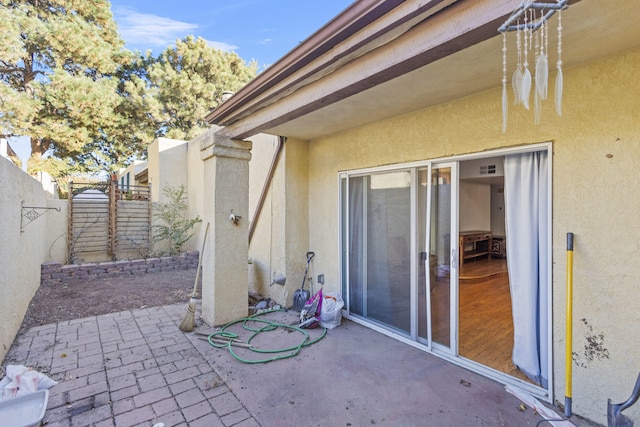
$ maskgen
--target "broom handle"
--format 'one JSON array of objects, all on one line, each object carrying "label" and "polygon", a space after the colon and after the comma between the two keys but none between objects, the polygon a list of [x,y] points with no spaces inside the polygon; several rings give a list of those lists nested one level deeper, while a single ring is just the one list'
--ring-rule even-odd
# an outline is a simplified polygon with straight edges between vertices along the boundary
[{"label": "broom handle", "polygon": [[196,296],[197,287],[199,275],[201,268],[201,263],[204,250],[207,237],[209,229],[209,224],[208,222],[205,231],[204,238],[202,244],[202,248],[199,254],[199,258],[198,263],[195,280],[193,291],[191,297],[191,298],[195,298]]}]

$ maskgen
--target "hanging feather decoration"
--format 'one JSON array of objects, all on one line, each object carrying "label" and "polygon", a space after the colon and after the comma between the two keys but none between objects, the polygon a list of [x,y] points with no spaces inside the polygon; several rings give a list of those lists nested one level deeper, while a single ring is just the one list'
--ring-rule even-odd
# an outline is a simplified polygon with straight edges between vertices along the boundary
[{"label": "hanging feather decoration", "polygon": [[[533,93],[534,93],[533,107],[534,111],[534,123],[535,125],[539,124],[540,120],[541,112],[541,101],[539,92],[540,88],[541,80],[540,67],[540,63],[542,55],[542,47],[540,41],[541,32],[536,32],[534,40],[535,40],[534,57],[535,61],[534,80],[535,85]],[[532,24],[535,28],[535,24],[533,21]]]},{"label": "hanging feather decoration", "polygon": [[[547,36],[546,28],[544,22],[540,27],[540,48],[538,57],[536,63],[536,90],[539,95],[541,100],[546,100],[548,91],[548,62],[546,45],[548,41],[544,41]],[[541,20],[543,19],[543,15],[541,15]]]},{"label": "hanging feather decoration", "polygon": [[506,133],[508,114],[507,88],[507,56],[506,33],[503,33],[503,49],[502,47],[503,55],[503,67],[502,86],[503,84],[502,93],[502,133],[505,134]]},{"label": "hanging feather decoration", "polygon": [[512,87],[514,94],[514,105],[519,105],[522,101],[521,90],[522,86],[522,82],[524,75],[522,65],[521,35],[519,27],[520,23],[519,19],[517,23],[518,27],[516,31],[517,57],[517,65],[512,78]]},{"label": "hanging feather decoration", "polygon": [[[522,104],[525,109],[530,110],[530,100],[533,105],[534,122],[539,125],[542,115],[542,102],[548,98],[549,86],[549,28],[548,21],[551,16],[558,13],[558,55],[556,67],[555,103],[557,115],[562,116],[563,79],[562,62],[562,31],[561,10],[568,8],[568,0],[547,0],[543,1],[527,0],[522,0],[522,2],[505,22],[497,30],[503,34],[502,113],[502,132],[506,133],[508,113],[506,50],[506,32],[516,31],[517,61],[511,83],[514,95],[514,106]],[[531,72],[529,68],[529,56],[530,50],[532,55]],[[531,92],[533,88],[533,99],[531,99]],[[536,11],[540,10],[539,19]]]},{"label": "hanging feather decoration", "polygon": [[562,63],[561,57],[562,49],[562,25],[561,16],[562,14],[560,10],[558,13],[558,50],[557,71],[555,91],[555,95],[556,111],[558,116],[562,116],[562,106],[563,86]]},{"label": "hanging feather decoration", "polygon": [[556,78],[555,95],[556,107],[556,111],[558,116],[562,116],[562,107],[563,85],[563,80],[562,69],[558,66],[558,72]]}]

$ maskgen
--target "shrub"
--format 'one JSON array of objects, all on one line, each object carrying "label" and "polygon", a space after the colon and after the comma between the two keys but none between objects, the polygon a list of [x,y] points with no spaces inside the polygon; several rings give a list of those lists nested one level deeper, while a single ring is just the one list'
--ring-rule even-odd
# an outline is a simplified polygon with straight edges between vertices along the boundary
[{"label": "shrub", "polygon": [[202,222],[201,218],[197,216],[193,219],[186,219],[187,199],[184,186],[182,185],[178,187],[167,186],[163,188],[163,192],[169,201],[165,203],[155,203],[154,208],[155,212],[153,216],[162,222],[162,224],[153,225],[154,233],[153,238],[154,242],[166,242],[166,248],[159,251],[161,255],[174,255],[182,253],[184,244],[195,234],[191,232],[195,224]]}]

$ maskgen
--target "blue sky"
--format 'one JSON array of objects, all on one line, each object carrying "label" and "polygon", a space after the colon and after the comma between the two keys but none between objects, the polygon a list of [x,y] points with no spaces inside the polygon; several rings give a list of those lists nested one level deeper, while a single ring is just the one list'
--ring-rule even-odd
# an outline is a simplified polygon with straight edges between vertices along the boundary
[{"label": "blue sky", "polygon": [[150,48],[156,55],[179,39],[191,34],[205,38],[211,46],[224,50],[235,51],[239,56],[247,61],[255,59],[261,67],[272,64],[346,8],[354,0],[186,0],[180,1],[170,0],[112,0],[112,11],[127,48],[139,50],[143,52]]},{"label": "blue sky", "polygon": [[[256,60],[261,70],[274,63],[351,4],[353,0],[159,0],[111,0],[112,11],[127,49],[144,52],[149,49],[158,54],[178,39],[191,35],[203,37],[212,46],[222,50],[233,51],[246,61]],[[29,142],[21,138],[10,142],[25,166],[30,153]]]}]

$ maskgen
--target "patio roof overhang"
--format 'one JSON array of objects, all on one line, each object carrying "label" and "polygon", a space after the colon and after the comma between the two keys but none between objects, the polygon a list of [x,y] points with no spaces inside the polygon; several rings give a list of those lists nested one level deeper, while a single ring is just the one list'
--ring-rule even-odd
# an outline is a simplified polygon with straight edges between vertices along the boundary
[{"label": "patio roof overhang", "polygon": [[[501,82],[502,58],[502,39],[497,29],[522,0],[441,0],[421,1],[374,0],[357,1],[207,115],[209,123],[225,126],[217,133],[235,139],[247,138],[260,132],[308,140],[443,103],[498,86]],[[563,15],[563,63],[566,68],[640,46],[640,28],[637,24],[638,5],[633,1],[607,0],[575,0]],[[513,72],[515,65],[515,36],[510,39],[509,73]],[[552,18],[549,45],[555,45],[555,22]],[[550,67],[553,72],[555,62],[555,51],[551,50]]]}]

